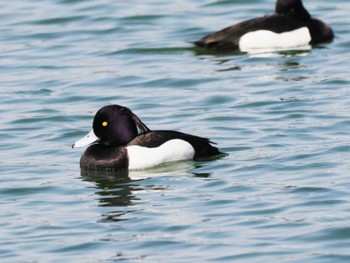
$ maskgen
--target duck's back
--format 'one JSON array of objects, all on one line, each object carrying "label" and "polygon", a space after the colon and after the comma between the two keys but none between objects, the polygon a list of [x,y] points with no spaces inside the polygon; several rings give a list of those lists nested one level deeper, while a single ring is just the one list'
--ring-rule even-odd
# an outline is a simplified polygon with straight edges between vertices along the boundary
[{"label": "duck's back", "polygon": [[249,20],[239,23],[207,36],[198,41],[194,42],[197,46],[212,49],[225,49],[238,48],[241,37],[247,33],[256,31],[261,30],[267,30],[278,34],[281,33],[295,30],[303,26],[301,22],[279,15],[276,14],[262,17]]}]

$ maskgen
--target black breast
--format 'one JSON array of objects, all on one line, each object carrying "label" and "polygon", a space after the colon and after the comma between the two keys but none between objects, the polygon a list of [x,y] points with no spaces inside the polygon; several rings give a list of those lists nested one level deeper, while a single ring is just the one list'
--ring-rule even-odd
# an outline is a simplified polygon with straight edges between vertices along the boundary
[{"label": "black breast", "polygon": [[86,170],[104,170],[108,171],[119,170],[123,170],[128,168],[128,161],[127,150],[123,147],[111,147],[99,144],[95,144],[88,147],[82,156],[80,161],[80,165],[81,169]]}]

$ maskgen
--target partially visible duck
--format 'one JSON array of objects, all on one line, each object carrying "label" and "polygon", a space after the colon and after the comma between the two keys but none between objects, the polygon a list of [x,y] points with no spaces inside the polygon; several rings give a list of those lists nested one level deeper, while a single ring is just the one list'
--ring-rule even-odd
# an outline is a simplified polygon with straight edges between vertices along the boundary
[{"label": "partially visible duck", "polygon": [[90,145],[81,157],[80,164],[81,169],[86,170],[122,170],[143,169],[169,162],[190,159],[198,159],[212,157],[220,154],[219,150],[213,144],[209,139],[175,131],[167,130],[158,130],[152,131],[129,109],[125,107],[117,105],[109,105],[101,108],[96,114],[94,118],[92,131],[83,138],[72,144],[72,148]]},{"label": "partially visible duck", "polygon": [[240,49],[242,51],[248,51],[252,49],[290,49],[294,47],[298,47],[312,45],[330,41],[334,38],[334,34],[330,26],[319,20],[311,17],[308,11],[305,9],[301,0],[277,0],[275,10],[275,14],[265,16],[245,21],[229,27],[205,37],[198,41],[194,42],[196,46],[219,51]]}]

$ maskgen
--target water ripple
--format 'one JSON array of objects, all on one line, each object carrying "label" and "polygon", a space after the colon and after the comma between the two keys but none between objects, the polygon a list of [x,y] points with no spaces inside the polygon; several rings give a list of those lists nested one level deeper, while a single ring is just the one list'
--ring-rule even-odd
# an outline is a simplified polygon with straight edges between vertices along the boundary
[{"label": "water ripple", "polygon": [[[350,233],[348,225],[349,189],[348,177],[349,165],[349,64],[348,17],[349,3],[344,0],[309,2],[304,3],[313,15],[331,24],[337,36],[333,42],[310,49],[252,54],[237,52],[219,54],[195,48],[191,42],[228,25],[272,12],[274,7],[270,0],[237,1],[149,1],[135,2],[102,0],[98,1],[66,0],[32,1],[17,0],[0,3],[1,28],[0,63],[2,86],[0,91],[1,135],[0,197],[1,261],[10,262],[62,261],[103,262],[113,261],[178,262],[238,261],[243,262],[348,262],[350,257],[348,250]],[[110,102],[128,106],[152,129],[172,129],[211,138],[227,155],[208,162],[178,162],[143,171],[108,173],[92,173],[79,170],[80,150],[71,150],[71,144],[90,130],[94,112]]]}]

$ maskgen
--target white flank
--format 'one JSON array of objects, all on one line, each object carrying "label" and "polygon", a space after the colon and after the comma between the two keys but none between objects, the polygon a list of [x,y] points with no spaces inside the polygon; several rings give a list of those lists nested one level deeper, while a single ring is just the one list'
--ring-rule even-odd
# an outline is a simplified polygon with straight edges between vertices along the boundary
[{"label": "white flank", "polygon": [[72,148],[83,147],[91,144],[97,141],[98,139],[98,138],[93,131],[92,129],[86,136],[79,140],[75,142],[72,146]]},{"label": "white flank", "polygon": [[283,49],[303,46],[307,46],[311,40],[311,36],[309,31],[307,27],[303,27],[292,31],[280,33],[275,33],[271,31],[265,30],[261,30],[250,32],[242,36],[239,42],[239,47],[241,51],[248,51],[256,49],[272,49],[274,48],[279,49]]},{"label": "white flank", "polygon": [[129,163],[129,170],[143,169],[158,165],[164,163],[175,161],[184,160],[193,158],[195,153],[194,149],[191,144],[183,140],[178,139],[174,139],[164,143],[158,147],[152,148],[142,147],[137,145],[127,146],[126,148],[128,153]]}]

